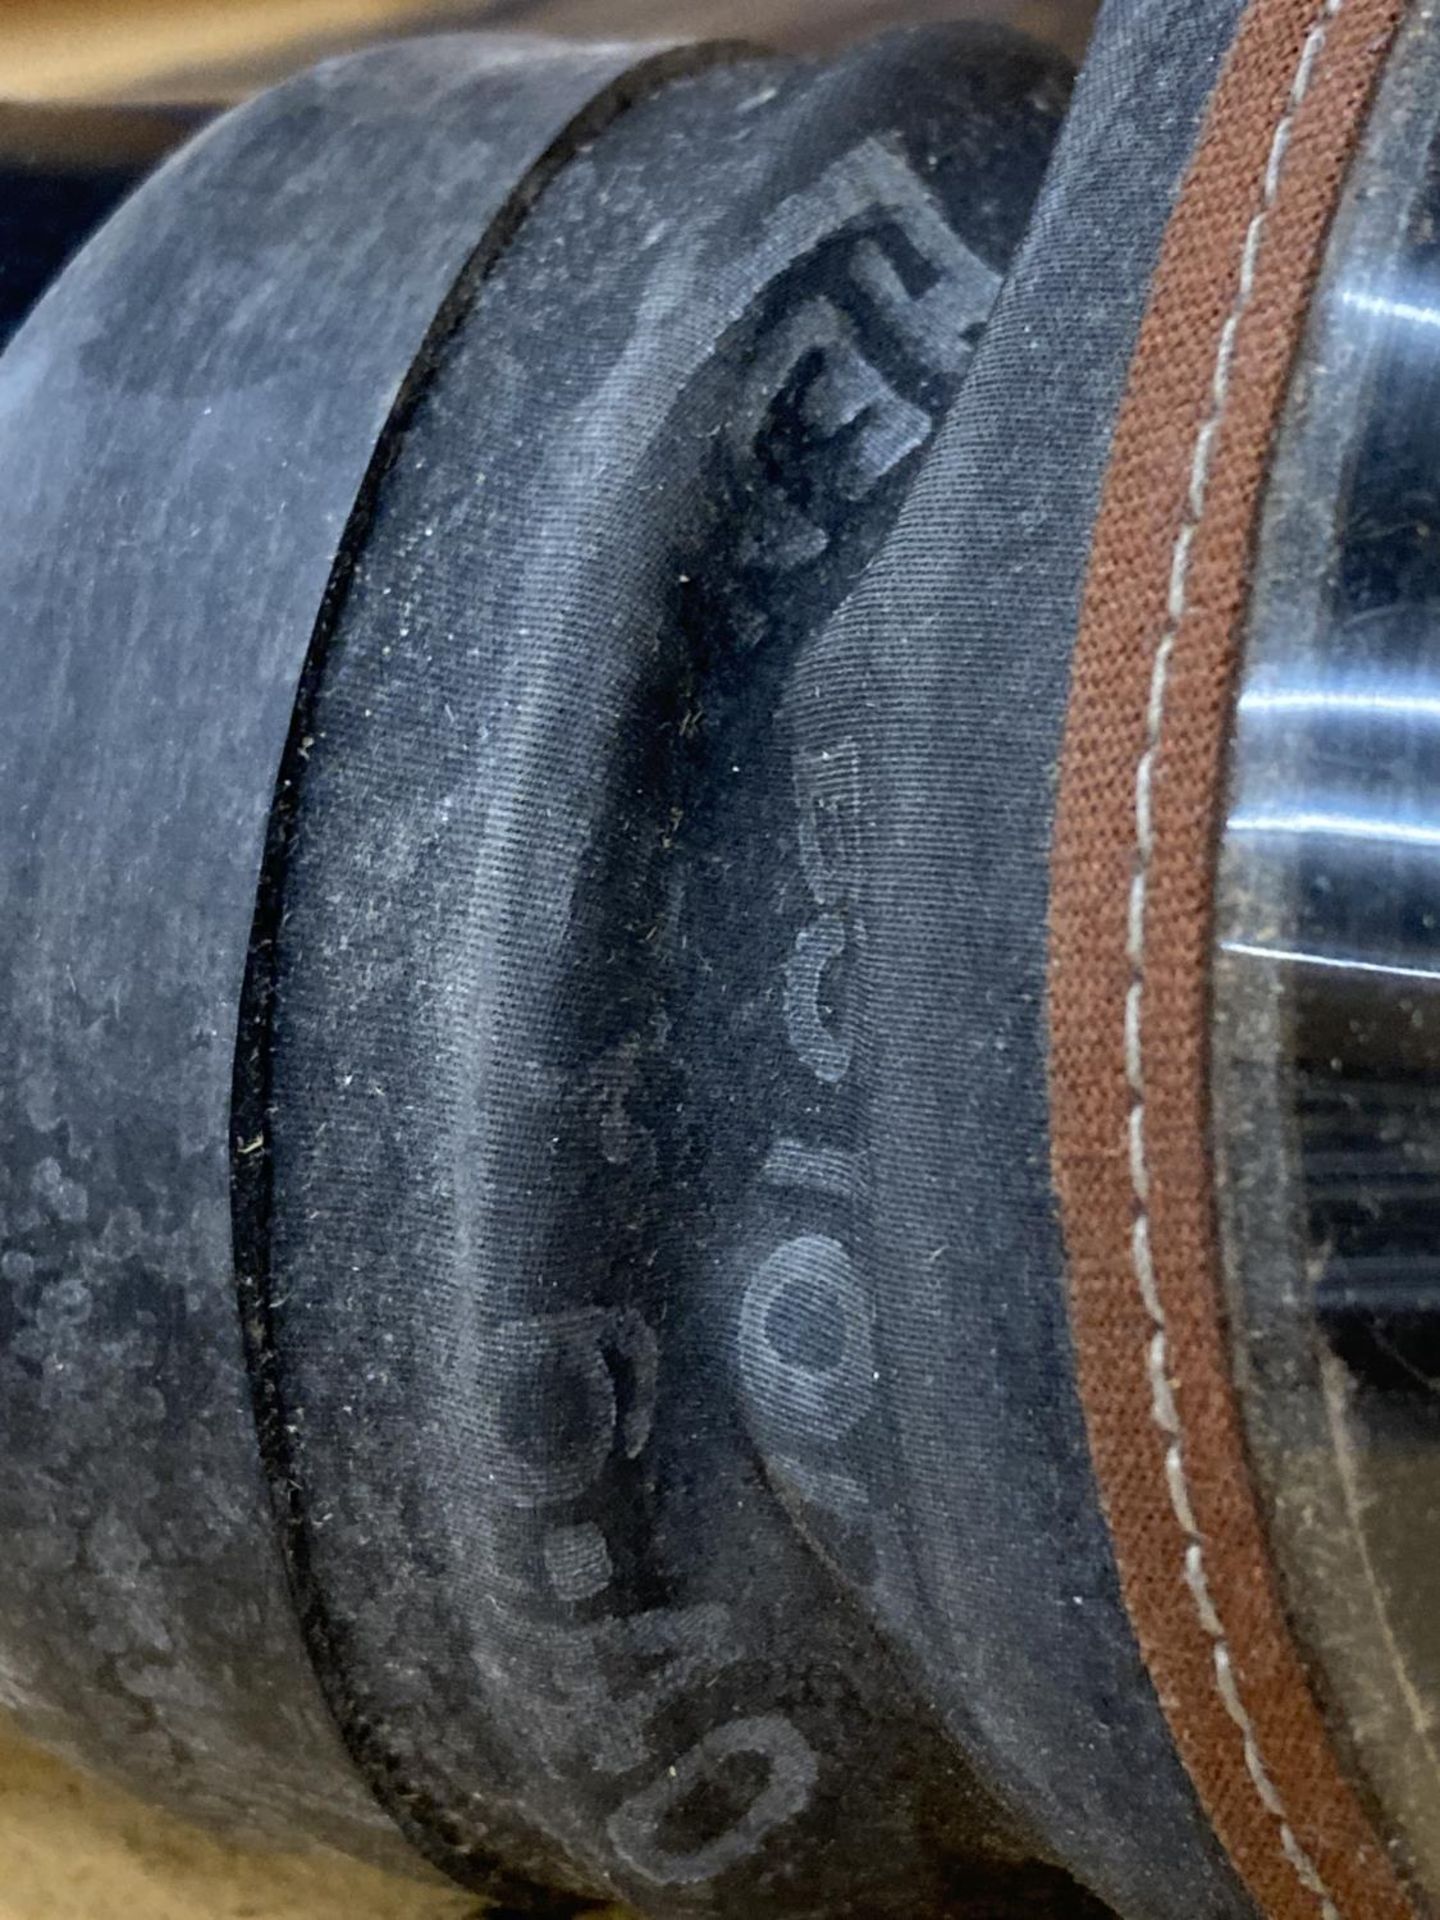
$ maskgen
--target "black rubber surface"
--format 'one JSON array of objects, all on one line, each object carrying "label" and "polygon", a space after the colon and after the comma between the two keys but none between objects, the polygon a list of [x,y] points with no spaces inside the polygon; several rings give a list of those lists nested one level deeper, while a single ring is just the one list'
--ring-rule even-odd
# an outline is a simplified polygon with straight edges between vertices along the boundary
[{"label": "black rubber surface", "polygon": [[[991,1758],[960,1712],[944,1726],[874,1618],[915,1602],[913,1564],[882,1483],[862,1492],[854,1457],[885,1463],[869,1323],[854,1266],[865,1176],[850,1045],[852,760],[804,710],[815,636],[877,547],[963,374],[1037,187],[1065,90],[1051,62],[1003,36],[941,30],[881,43],[819,69],[758,64],[675,83],[616,124],[548,189],[436,363],[384,480],[300,722],[254,975],[254,1139],[274,1138],[266,1337],[272,1471],[292,1495],[292,1546],[318,1661],[342,1716],[436,1814],[511,1858],[541,1834],[584,1883],[655,1914],[856,1916],[1093,1911],[1062,1873],[1026,1861],[1034,1845],[975,1769]],[[265,994],[274,985],[271,1080],[263,1082]]]},{"label": "black rubber surface", "polygon": [[346,523],[393,406],[441,306],[516,194],[676,61],[629,48],[577,49],[472,36],[409,44],[319,69],[218,123],[152,179],[63,276],[0,360],[0,595],[7,635],[0,657],[0,995],[8,1030],[0,1058],[0,1698],[29,1730],[199,1814],[282,1836],[305,1831],[408,1859],[335,1737],[296,1627],[258,1458],[231,1248],[231,1095],[236,1025],[266,828],[299,678]]}]

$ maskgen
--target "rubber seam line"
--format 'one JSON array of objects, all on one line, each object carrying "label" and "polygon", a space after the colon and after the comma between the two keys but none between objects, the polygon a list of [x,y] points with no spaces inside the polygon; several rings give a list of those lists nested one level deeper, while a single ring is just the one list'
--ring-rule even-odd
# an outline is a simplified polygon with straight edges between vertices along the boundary
[{"label": "rubber seam line", "polygon": [[1205,1564],[1205,1543],[1194,1515],[1185,1468],[1183,1424],[1168,1372],[1167,1328],[1150,1255],[1145,1095],[1142,1059],[1146,892],[1154,844],[1151,791],[1154,764],[1164,725],[1169,668],[1179,630],[1186,616],[1190,556],[1206,511],[1210,459],[1227,406],[1237,333],[1252,294],[1266,222],[1276,200],[1293,122],[1312,84],[1330,25],[1347,0],[1325,0],[1307,35],[1267,159],[1259,208],[1249,223],[1242,250],[1235,298],[1221,329],[1211,384],[1211,403],[1194,445],[1185,510],[1172,552],[1165,625],[1154,659],[1143,746],[1135,777],[1136,866],[1130,893],[1127,950],[1132,973],[1125,1004],[1124,1062],[1132,1096],[1129,1129],[1130,1171],[1137,1208],[1132,1231],[1132,1265],[1154,1334],[1147,1351],[1153,1419],[1168,1439],[1165,1472],[1171,1507],[1188,1542],[1182,1572],[1203,1629],[1211,1640],[1215,1687],[1243,1742],[1245,1765],[1260,1802],[1277,1823],[1281,1847],[1300,1884],[1318,1900],[1322,1920],[1341,1920],[1341,1913],[1314,1862],[1296,1836],[1283,1801],[1260,1752],[1255,1726],[1239,1689],[1227,1633],[1210,1594]]}]

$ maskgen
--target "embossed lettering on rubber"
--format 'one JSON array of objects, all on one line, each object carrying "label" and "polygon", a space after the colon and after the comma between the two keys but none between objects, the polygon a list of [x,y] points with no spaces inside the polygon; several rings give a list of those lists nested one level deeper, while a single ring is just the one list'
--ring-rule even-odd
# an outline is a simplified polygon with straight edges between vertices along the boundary
[{"label": "embossed lettering on rubber", "polygon": [[544,1879],[622,1893],[647,1913],[905,1914],[1054,1895],[1083,1913],[1090,1903],[1030,1852],[960,1727],[941,1724],[906,1671],[918,1604],[886,1504],[891,1461],[868,1329],[864,1051],[857,1045],[859,685],[828,674],[821,628],[881,541],[969,361],[1043,165],[1062,93],[1049,63],[1004,38],[943,32],[902,39],[819,70],[760,64],[683,83],[631,114],[547,192],[441,359],[385,478],[306,713],[275,938],[270,1359],[277,1391],[274,1467],[300,1490],[297,1528],[315,1639],[341,1709],[363,1724],[432,1819],[495,1844]]}]

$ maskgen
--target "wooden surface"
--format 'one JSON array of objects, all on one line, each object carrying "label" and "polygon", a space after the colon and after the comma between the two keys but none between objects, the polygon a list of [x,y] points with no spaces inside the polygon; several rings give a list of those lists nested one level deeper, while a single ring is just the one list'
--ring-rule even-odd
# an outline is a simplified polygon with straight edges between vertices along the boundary
[{"label": "wooden surface", "polygon": [[0,95],[16,98],[105,98],[140,87],[173,70],[239,67],[301,41],[380,30],[386,22],[431,11],[423,0],[179,0],[0,0]]},{"label": "wooden surface", "polygon": [[42,1756],[0,1732],[0,1920],[464,1920],[476,1910],[464,1896],[387,1878],[330,1854],[280,1858],[226,1847]]},{"label": "wooden surface", "polygon": [[0,98],[109,98],[242,91],[281,72],[296,59],[323,53],[372,34],[493,19],[498,24],[588,36],[662,34],[745,36],[790,46],[820,46],[898,21],[932,18],[1006,18],[1030,33],[1056,41],[1079,56],[1096,0],[467,0],[239,0],[0,0]]}]

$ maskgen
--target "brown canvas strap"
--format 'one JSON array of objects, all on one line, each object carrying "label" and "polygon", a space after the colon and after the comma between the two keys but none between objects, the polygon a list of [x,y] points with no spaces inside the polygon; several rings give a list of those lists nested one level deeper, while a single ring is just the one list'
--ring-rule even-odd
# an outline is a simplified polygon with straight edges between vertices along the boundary
[{"label": "brown canvas strap", "polygon": [[1071,1309],[1090,1438],[1130,1613],[1177,1745],[1218,1834],[1264,1914],[1278,1920],[1394,1920],[1417,1912],[1365,1807],[1342,1771],[1286,1621],[1246,1460],[1225,1337],[1208,1129],[1208,993],[1212,894],[1226,739],[1257,516],[1271,443],[1339,187],[1405,0],[1250,0],[1169,228],[1120,419],[1093,548],[1067,725],[1054,856],[1051,995],[1054,1155],[1067,1244]]}]

